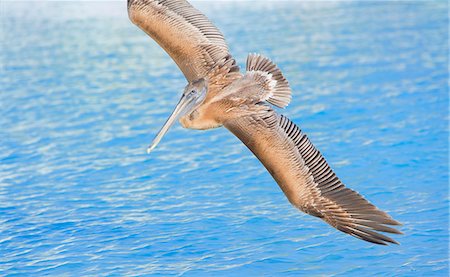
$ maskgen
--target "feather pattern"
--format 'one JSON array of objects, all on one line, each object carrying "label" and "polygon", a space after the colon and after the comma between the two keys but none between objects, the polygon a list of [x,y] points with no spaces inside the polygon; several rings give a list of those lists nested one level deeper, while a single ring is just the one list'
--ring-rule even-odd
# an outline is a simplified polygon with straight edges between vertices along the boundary
[{"label": "feather pattern", "polygon": [[356,192],[346,187],[336,175],[320,152],[313,145],[305,134],[291,121],[285,116],[276,114],[272,109],[266,108],[264,117],[261,113],[229,120],[223,125],[240,139],[255,155],[269,171],[292,204],[308,214],[321,218],[332,226],[341,231],[363,240],[378,244],[384,245],[398,242],[378,232],[401,234],[401,232],[386,225],[399,225],[399,223],[369,202]]},{"label": "feather pattern", "polygon": [[286,80],[281,71],[271,60],[259,54],[248,54],[246,68],[247,72],[244,77],[254,79],[263,88],[264,94],[262,99],[278,107],[284,108],[291,102],[291,90],[287,80]]},{"label": "feather pattern", "polygon": [[[226,57],[231,58],[228,47],[222,34],[209,20],[206,16],[192,6],[186,0],[128,0],[128,13],[131,21],[143,30],[159,44],[173,59],[185,76],[188,81],[192,81],[205,77],[211,69],[215,67],[217,63]],[[239,67],[232,67],[235,72]]]}]

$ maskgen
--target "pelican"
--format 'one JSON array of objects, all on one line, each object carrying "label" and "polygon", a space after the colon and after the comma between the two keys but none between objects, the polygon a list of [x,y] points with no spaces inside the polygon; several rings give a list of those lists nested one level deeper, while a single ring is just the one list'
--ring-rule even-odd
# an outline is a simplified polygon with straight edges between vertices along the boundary
[{"label": "pelican", "polygon": [[261,162],[272,176],[293,206],[310,215],[320,218],[336,229],[360,239],[380,245],[399,244],[395,240],[381,233],[403,234],[392,226],[400,224],[386,213],[380,210],[356,192],[344,186],[321,154],[314,146],[303,131],[288,118],[276,112],[272,106],[283,108],[287,106],[291,99],[291,89],[280,69],[270,59],[258,54],[248,54],[245,72],[241,72],[235,60],[230,53],[222,33],[213,25],[209,19],[185,0],[128,0],[127,6],[130,20],[158,43],[171,57],[185,76],[187,84],[181,97],[173,112],[147,149],[149,153],[154,149],[177,118],[184,128],[204,130],[223,126],[243,142]]}]

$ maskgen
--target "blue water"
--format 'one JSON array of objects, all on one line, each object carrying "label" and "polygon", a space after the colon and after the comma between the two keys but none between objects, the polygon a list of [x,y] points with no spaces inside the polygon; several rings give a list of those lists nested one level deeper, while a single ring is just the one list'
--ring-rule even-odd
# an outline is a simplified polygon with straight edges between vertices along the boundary
[{"label": "blue water", "polygon": [[372,245],[336,231],[318,219],[302,214],[292,207],[260,163],[236,138],[223,128],[207,131],[185,130],[179,124],[171,130],[151,156],[146,155],[145,149],[176,103],[185,85],[183,76],[168,56],[127,18],[125,2],[64,2],[18,3],[1,1],[0,144],[0,275],[59,276],[181,275],[186,276],[336,275],[341,276],[446,276],[448,271],[448,207],[448,6],[447,2],[269,2],[204,2],[196,3],[223,31],[234,55],[243,67],[248,52],[259,52],[273,59],[282,69],[294,91],[292,103],[283,112],[301,127],[322,152],[344,182],[401,222],[404,235],[395,237],[402,245],[385,247]]}]

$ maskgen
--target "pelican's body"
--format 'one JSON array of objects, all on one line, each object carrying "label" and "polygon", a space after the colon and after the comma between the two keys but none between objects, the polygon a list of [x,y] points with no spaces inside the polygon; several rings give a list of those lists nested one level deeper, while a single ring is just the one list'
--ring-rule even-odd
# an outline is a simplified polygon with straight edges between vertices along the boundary
[{"label": "pelican's body", "polygon": [[298,127],[287,118],[276,113],[269,104],[283,108],[289,104],[291,97],[291,90],[280,69],[270,60],[260,55],[250,54],[247,59],[246,72],[241,72],[232,57],[221,33],[206,17],[184,0],[128,0],[128,8],[130,19],[161,45],[164,50],[172,57],[186,77],[188,84],[177,106],[147,151],[150,151],[158,144],[164,134],[179,116],[182,127],[202,130],[224,126],[240,139],[262,163],[274,178],[288,199],[293,205],[306,213],[321,218],[337,229],[361,239],[378,244],[398,243],[377,231],[401,234],[398,230],[387,226],[400,224],[388,215],[375,207],[353,190],[346,188],[327,163],[321,154]]}]

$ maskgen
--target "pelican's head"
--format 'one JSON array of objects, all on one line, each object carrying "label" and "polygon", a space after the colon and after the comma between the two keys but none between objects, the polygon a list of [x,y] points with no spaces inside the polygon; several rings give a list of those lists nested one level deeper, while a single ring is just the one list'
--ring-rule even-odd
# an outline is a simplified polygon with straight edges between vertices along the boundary
[{"label": "pelican's head", "polygon": [[179,120],[181,124],[184,128],[189,128],[191,124],[190,123],[196,116],[198,107],[202,104],[206,96],[207,90],[207,82],[202,78],[196,81],[191,82],[185,87],[183,95],[191,95],[196,98],[193,102],[189,109],[188,109],[182,114],[180,114],[180,118]]},{"label": "pelican's head", "polygon": [[189,82],[185,88],[182,96],[174,110],[165,123],[157,135],[154,139],[151,145],[148,147],[147,152],[150,153],[154,149],[165,134],[173,124],[177,118],[181,117],[180,121],[184,127],[188,127],[182,122],[186,122],[190,118],[192,113],[201,105],[204,100],[206,96],[207,90],[207,84],[206,79],[202,78],[195,81]]}]

